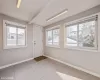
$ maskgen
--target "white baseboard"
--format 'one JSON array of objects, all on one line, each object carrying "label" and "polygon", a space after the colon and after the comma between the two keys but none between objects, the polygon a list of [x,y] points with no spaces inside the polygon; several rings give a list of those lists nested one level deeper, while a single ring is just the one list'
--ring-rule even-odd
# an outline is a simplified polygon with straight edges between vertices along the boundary
[{"label": "white baseboard", "polygon": [[0,69],[3,69],[8,67],[13,66],[17,64],[18,64],[29,61],[35,58],[31,58],[29,59],[28,59],[21,61],[10,64],[3,66],[0,67]]},{"label": "white baseboard", "polygon": [[64,64],[68,66],[72,67],[78,70],[88,73],[92,75],[100,78],[100,74],[96,73],[93,72],[83,68],[73,65],[69,63],[65,62],[62,61],[49,56],[45,55],[43,55],[51,59]]}]

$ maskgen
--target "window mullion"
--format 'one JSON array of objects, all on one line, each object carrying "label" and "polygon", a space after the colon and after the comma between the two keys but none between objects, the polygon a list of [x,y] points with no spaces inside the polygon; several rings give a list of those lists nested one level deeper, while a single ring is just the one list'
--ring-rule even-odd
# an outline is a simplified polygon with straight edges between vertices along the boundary
[{"label": "window mullion", "polygon": [[52,46],[53,44],[53,29],[52,31]]},{"label": "window mullion", "polygon": [[18,27],[16,27],[16,44],[18,47]]},{"label": "window mullion", "polygon": [[77,26],[77,47],[79,47],[79,23]]},{"label": "window mullion", "polygon": [[96,19],[95,24],[95,48],[98,48],[98,43],[97,45],[98,41],[98,26],[97,28],[98,24],[97,26],[98,23]]},{"label": "window mullion", "polygon": [[7,45],[7,32],[8,34],[7,30],[8,26],[6,24],[6,30],[5,28],[6,36],[5,35],[6,43],[6,47]]}]

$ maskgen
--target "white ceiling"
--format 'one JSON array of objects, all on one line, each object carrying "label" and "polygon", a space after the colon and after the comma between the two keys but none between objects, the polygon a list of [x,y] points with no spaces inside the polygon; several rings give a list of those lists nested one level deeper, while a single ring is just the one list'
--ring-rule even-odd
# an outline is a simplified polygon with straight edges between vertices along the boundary
[{"label": "white ceiling", "polygon": [[49,0],[22,0],[19,10],[16,6],[17,2],[17,0],[0,0],[0,12],[9,16],[19,19],[27,21],[30,21],[33,16],[37,14],[36,13],[40,10],[41,10],[41,9],[44,5],[48,3]]},{"label": "white ceiling", "polygon": [[[63,19],[67,17],[71,16],[86,10],[93,7],[98,5],[100,4],[100,0],[22,0],[20,8],[18,10],[16,7],[17,0],[0,0],[0,13],[2,13],[12,17],[26,21],[33,23],[34,23],[44,26],[48,25]],[[63,10],[65,9],[68,9],[68,12],[65,14],[49,22],[45,21],[49,18],[62,11]]]}]

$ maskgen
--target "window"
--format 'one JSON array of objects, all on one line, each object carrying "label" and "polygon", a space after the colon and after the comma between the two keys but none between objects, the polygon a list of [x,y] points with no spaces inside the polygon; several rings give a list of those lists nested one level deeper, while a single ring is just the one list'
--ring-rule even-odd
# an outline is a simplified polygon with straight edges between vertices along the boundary
[{"label": "window", "polygon": [[59,46],[59,28],[53,28],[55,29],[46,30],[47,40],[46,39],[46,44],[50,46]]},{"label": "window", "polygon": [[80,22],[69,24],[71,25],[66,25],[65,28],[65,39],[66,43],[65,41],[65,46],[73,47],[86,48],[93,49],[97,49],[97,16],[93,16],[93,17],[83,20],[79,21]]},{"label": "window", "polygon": [[52,38],[52,30],[48,31],[47,32],[47,43],[51,45],[52,45],[52,41],[53,43]]},{"label": "window", "polygon": [[67,28],[67,39],[66,37],[67,41],[67,45],[70,46],[77,46],[77,25],[74,25]]},{"label": "window", "polygon": [[15,23],[4,20],[4,48],[6,49],[11,48],[15,48],[22,47],[26,46],[26,26],[24,25],[22,25]]}]

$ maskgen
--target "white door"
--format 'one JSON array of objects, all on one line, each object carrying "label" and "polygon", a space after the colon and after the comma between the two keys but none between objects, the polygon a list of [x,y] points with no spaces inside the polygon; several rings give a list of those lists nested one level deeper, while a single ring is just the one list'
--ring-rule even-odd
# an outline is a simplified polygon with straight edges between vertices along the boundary
[{"label": "white door", "polygon": [[39,26],[35,25],[34,27],[33,25],[33,55],[34,59],[36,57],[42,56],[43,54],[43,34],[42,30],[43,28]]}]

